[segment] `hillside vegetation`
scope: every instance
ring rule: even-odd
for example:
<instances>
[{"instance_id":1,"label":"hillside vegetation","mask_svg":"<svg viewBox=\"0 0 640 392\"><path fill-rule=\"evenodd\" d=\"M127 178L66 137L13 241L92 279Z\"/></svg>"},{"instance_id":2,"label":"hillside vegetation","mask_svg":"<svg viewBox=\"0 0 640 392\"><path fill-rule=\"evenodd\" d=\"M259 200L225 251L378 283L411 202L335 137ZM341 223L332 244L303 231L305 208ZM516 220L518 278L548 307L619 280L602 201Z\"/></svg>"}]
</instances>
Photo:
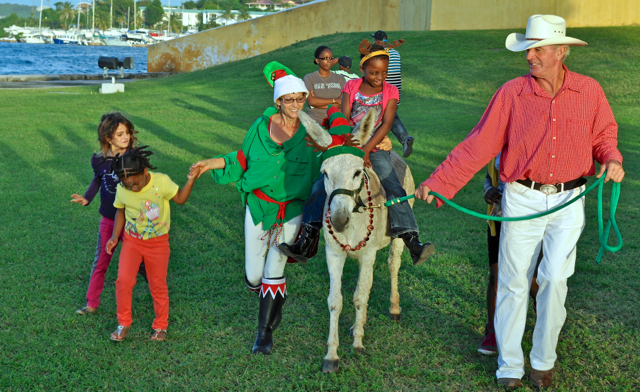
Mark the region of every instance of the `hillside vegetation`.
<instances>
[{"instance_id":1,"label":"hillside vegetation","mask_svg":"<svg viewBox=\"0 0 640 392\"><path fill-rule=\"evenodd\" d=\"M22 18L29 18L31 15L32 7L30 6L15 4L6 3L2 3L0 6L0 16L4 16L6 17L13 13ZM35 13L35 7L33 7L34 11Z\"/></svg>"}]
</instances>

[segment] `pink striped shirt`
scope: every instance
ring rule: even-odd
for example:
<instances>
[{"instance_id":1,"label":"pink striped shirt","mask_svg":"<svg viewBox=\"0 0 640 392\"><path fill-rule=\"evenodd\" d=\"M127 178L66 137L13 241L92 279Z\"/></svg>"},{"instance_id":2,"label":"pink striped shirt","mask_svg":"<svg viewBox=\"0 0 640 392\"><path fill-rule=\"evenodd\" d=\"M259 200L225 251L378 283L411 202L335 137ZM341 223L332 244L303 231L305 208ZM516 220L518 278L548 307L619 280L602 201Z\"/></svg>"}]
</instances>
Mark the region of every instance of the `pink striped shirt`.
<instances>
[{"instance_id":1,"label":"pink striped shirt","mask_svg":"<svg viewBox=\"0 0 640 392\"><path fill-rule=\"evenodd\" d=\"M583 176L595 175L594 158L601 164L612 158L622 163L622 157L617 147L617 124L603 91L597 82L592 78L571 72L564 65L565 75L563 85L553 99L529 74L507 82L496 92L480 121L463 142L458 145L423 184L447 198L452 198L473 176L501 151L500 178L505 183L528 178L536 182L547 184L563 183ZM438 199L438 207L443 203Z\"/></svg>"}]
</instances>

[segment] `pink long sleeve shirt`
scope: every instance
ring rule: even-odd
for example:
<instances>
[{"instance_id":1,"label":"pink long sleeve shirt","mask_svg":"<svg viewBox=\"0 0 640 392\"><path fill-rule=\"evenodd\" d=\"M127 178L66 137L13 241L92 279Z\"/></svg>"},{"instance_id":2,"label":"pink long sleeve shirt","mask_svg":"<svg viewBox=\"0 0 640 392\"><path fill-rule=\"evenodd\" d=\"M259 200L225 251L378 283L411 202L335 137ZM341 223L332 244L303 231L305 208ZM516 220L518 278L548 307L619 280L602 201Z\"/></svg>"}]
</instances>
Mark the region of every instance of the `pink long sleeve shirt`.
<instances>
[{"instance_id":1,"label":"pink long sleeve shirt","mask_svg":"<svg viewBox=\"0 0 640 392\"><path fill-rule=\"evenodd\" d=\"M622 164L622 157L617 147L617 124L604 93L599 84L592 78L569 71L564 65L565 75L563 85L554 98L536 83L530 74L508 81L496 92L480 121L463 142L458 145L423 184L450 199L481 169L501 151L500 178L505 183L528 178L536 182L547 184L563 183L584 176L595 175L594 159L602 164L612 158Z\"/></svg>"}]
</instances>

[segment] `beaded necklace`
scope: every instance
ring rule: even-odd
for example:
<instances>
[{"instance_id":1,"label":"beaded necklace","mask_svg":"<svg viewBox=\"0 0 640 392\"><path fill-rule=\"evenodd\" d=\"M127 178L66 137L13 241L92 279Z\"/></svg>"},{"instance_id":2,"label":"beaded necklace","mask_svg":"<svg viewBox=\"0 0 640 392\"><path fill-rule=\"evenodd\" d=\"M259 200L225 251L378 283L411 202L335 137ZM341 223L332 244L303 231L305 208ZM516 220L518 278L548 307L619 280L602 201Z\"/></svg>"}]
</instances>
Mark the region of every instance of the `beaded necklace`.
<instances>
[{"instance_id":1,"label":"beaded necklace","mask_svg":"<svg viewBox=\"0 0 640 392\"><path fill-rule=\"evenodd\" d=\"M373 217L374 219L372 200L368 183L368 178L365 174L364 178L367 194L368 203L369 219L369 224L367 227L367 233L364 239L359 242L357 246L353 247L347 244L347 245L342 244L337 238L332 228L330 221L331 212L330 207L325 215L328 231L333 237L333 238L344 251L348 252L352 250L359 250L364 247L365 247L370 238L371 233L374 229L373 222Z\"/></svg>"}]
</instances>

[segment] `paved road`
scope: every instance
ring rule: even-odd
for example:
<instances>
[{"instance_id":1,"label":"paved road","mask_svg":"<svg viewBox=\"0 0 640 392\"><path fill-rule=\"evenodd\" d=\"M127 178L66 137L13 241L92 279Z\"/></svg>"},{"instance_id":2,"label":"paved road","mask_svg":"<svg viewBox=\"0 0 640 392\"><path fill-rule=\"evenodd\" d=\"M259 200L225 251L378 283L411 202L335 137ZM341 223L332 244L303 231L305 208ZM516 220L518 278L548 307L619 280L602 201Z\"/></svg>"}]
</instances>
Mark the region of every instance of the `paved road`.
<instances>
[{"instance_id":1,"label":"paved road","mask_svg":"<svg viewBox=\"0 0 640 392\"><path fill-rule=\"evenodd\" d=\"M84 86L98 86L104 83L109 83L109 80L54 80L52 81L35 81L13 82L0 82L0 89L25 89L48 88L73 87ZM142 79L117 79L115 83L125 83L134 82Z\"/></svg>"},{"instance_id":2,"label":"paved road","mask_svg":"<svg viewBox=\"0 0 640 392\"><path fill-rule=\"evenodd\" d=\"M83 86L98 86L104 83L110 83L112 79L103 79L102 74L94 75L0 75L0 89L23 89L46 88L74 87ZM133 82L138 80L170 76L170 73L140 73L136 74L128 74L127 77L131 77L131 79L116 79L116 83L126 83Z\"/></svg>"}]
</instances>

